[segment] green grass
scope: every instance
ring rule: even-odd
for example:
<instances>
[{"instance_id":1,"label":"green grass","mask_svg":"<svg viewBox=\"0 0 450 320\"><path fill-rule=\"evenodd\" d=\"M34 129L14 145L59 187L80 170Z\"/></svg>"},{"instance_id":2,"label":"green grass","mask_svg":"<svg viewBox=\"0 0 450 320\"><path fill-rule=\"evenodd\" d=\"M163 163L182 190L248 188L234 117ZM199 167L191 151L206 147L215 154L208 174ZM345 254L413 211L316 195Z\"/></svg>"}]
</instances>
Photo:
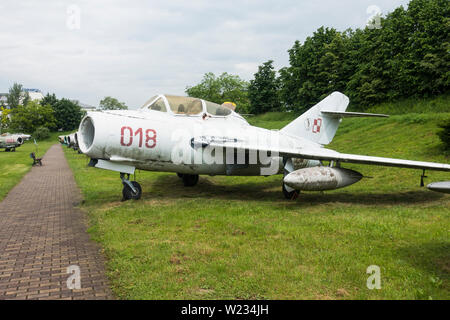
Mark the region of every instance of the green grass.
<instances>
[{"instance_id":1,"label":"green grass","mask_svg":"<svg viewBox=\"0 0 450 320\"><path fill-rule=\"evenodd\" d=\"M285 201L281 193L281 176L267 177L201 177L197 187L185 188L174 173L139 172L137 178L143 188L142 200L120 202L122 187L117 173L86 167L88 159L66 148L65 153L85 198L81 207L89 213L90 233L102 246L107 257L107 273L118 298L129 299L450 299L450 293L450 196L429 191L419 187L421 171L357 165L346 165L374 178L368 178L348 188L324 193L302 193L296 201ZM442 162L450 162L442 153L442 146L437 136L437 124L450 113L401 115L386 119L345 119L331 147L343 152ZM276 114L271 121L270 115L251 117L250 122L272 128L280 128L292 119L293 115ZM369 290L366 286L367 277L366 270L371 264L381 267L381 290ZM449 180L449 173L428 172L426 182Z\"/></svg>"},{"instance_id":2,"label":"green grass","mask_svg":"<svg viewBox=\"0 0 450 320\"><path fill-rule=\"evenodd\" d=\"M448 113L450 108L449 106L450 100L450 94L444 94L446 95L441 95L430 98L412 98L404 99L394 102L388 102L382 103L373 107L369 108L367 112L378 113L386 113L392 115L400 115L408 113Z\"/></svg>"},{"instance_id":3,"label":"green grass","mask_svg":"<svg viewBox=\"0 0 450 320\"><path fill-rule=\"evenodd\" d=\"M17 148L15 152L5 152L4 149L0 149L0 202L7 194L22 178L31 168L33 161L30 157L30 152L35 152L38 157L42 157L51 145L57 143L57 136L63 133L53 133L50 138L38 142L37 150L32 138L21 146Z\"/></svg>"}]
</instances>

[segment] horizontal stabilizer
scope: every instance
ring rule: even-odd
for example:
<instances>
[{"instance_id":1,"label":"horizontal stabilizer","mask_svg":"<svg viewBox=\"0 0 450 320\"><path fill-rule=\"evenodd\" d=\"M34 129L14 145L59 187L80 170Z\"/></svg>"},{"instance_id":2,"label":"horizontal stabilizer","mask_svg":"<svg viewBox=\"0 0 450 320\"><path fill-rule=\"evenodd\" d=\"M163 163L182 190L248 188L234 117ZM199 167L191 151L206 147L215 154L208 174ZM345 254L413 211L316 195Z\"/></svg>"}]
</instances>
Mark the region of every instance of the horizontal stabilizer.
<instances>
[{"instance_id":1,"label":"horizontal stabilizer","mask_svg":"<svg viewBox=\"0 0 450 320\"><path fill-rule=\"evenodd\" d=\"M322 110L321 113L326 116L334 118L356 117L385 117L385 118L389 117L389 115L381 114L363 113L355 112L335 111L330 111Z\"/></svg>"}]
</instances>

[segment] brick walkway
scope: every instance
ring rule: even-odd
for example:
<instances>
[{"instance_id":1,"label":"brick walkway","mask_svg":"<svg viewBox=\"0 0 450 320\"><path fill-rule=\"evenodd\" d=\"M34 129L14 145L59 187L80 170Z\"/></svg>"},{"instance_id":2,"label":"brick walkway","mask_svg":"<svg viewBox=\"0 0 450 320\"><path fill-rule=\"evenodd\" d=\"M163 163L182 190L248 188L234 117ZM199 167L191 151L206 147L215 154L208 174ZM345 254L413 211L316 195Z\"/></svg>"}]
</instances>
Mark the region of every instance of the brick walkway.
<instances>
[{"instance_id":1,"label":"brick walkway","mask_svg":"<svg viewBox=\"0 0 450 320\"><path fill-rule=\"evenodd\" d=\"M43 158L43 166L33 168L0 204L0 299L108 299L112 298L104 272L104 260L99 252L100 247L90 239L86 231L85 215L74 207L81 199L81 194L75 183L72 173L62 151L62 147L58 144L51 147ZM66 269L71 265L77 265L80 269L81 289L67 289L67 280L70 276Z\"/></svg>"}]
</instances>

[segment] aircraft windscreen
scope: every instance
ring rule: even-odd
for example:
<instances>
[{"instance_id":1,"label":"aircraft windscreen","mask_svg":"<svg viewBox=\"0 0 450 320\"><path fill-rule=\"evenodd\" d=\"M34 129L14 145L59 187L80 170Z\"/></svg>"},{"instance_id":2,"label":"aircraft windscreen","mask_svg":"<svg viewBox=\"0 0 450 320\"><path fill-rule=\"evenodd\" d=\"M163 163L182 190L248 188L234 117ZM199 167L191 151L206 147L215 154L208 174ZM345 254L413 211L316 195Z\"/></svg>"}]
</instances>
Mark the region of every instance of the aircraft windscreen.
<instances>
[{"instance_id":1,"label":"aircraft windscreen","mask_svg":"<svg viewBox=\"0 0 450 320\"><path fill-rule=\"evenodd\" d=\"M170 96L166 96L170 106L171 110L176 114L196 115L202 113L203 109L202 103L200 99L188 97Z\"/></svg>"},{"instance_id":2,"label":"aircraft windscreen","mask_svg":"<svg viewBox=\"0 0 450 320\"><path fill-rule=\"evenodd\" d=\"M160 98L157 100L148 107L149 110L165 112L167 112L166 106L164 102L163 98Z\"/></svg>"},{"instance_id":3,"label":"aircraft windscreen","mask_svg":"<svg viewBox=\"0 0 450 320\"><path fill-rule=\"evenodd\" d=\"M152 97L144 103L142 107L140 108L148 108L149 104L157 98L157 96L154 96Z\"/></svg>"},{"instance_id":4,"label":"aircraft windscreen","mask_svg":"<svg viewBox=\"0 0 450 320\"><path fill-rule=\"evenodd\" d=\"M215 116L227 116L231 114L232 112L231 110L218 104L207 101L205 101L207 110L208 113Z\"/></svg>"}]
</instances>

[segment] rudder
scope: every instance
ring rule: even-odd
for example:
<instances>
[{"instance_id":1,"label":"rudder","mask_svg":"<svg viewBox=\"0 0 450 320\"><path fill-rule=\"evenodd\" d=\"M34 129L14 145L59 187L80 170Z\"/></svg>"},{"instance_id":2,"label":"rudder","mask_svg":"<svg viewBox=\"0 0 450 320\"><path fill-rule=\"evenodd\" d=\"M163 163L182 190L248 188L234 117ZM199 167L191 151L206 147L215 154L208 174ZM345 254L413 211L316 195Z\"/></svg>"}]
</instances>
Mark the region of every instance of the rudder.
<instances>
[{"instance_id":1,"label":"rudder","mask_svg":"<svg viewBox=\"0 0 450 320\"><path fill-rule=\"evenodd\" d=\"M324 145L326 145L330 143L334 137L341 121L341 118L331 117L321 113L322 110L331 111L344 111L347 109L349 102L349 98L345 95L339 92L334 92L296 119L280 130L282 132L296 136L300 136L314 142Z\"/></svg>"}]
</instances>

